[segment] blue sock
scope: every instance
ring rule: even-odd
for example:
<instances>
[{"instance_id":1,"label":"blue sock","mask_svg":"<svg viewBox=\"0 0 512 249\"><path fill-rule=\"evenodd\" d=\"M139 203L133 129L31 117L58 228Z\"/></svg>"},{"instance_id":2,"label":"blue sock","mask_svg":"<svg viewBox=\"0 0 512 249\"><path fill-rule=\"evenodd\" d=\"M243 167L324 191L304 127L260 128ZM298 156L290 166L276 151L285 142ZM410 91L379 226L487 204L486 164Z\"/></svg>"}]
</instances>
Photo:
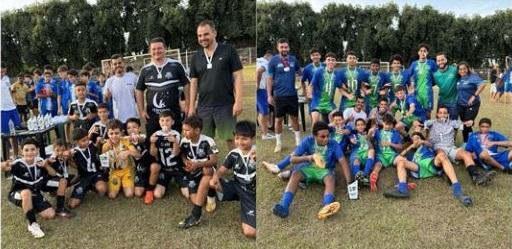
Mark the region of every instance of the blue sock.
<instances>
[{"instance_id":1,"label":"blue sock","mask_svg":"<svg viewBox=\"0 0 512 249\"><path fill-rule=\"evenodd\" d=\"M329 194L324 195L323 200L323 206L327 205L333 202L334 202L335 198L333 194L331 193L327 193Z\"/></svg>"},{"instance_id":2,"label":"blue sock","mask_svg":"<svg viewBox=\"0 0 512 249\"><path fill-rule=\"evenodd\" d=\"M360 171L360 165L358 164L354 164L354 162L351 166L351 173L353 177L357 174L356 173Z\"/></svg>"},{"instance_id":3,"label":"blue sock","mask_svg":"<svg viewBox=\"0 0 512 249\"><path fill-rule=\"evenodd\" d=\"M454 195L456 196L462 194L462 188L459 182L456 182L452 183L453 196Z\"/></svg>"},{"instance_id":4,"label":"blue sock","mask_svg":"<svg viewBox=\"0 0 512 249\"><path fill-rule=\"evenodd\" d=\"M287 156L277 164L277 167L281 170L285 168L289 165L291 160L291 156L289 155Z\"/></svg>"},{"instance_id":5,"label":"blue sock","mask_svg":"<svg viewBox=\"0 0 512 249\"><path fill-rule=\"evenodd\" d=\"M408 193L407 183L405 182L399 182L398 187L398 191L402 193Z\"/></svg>"},{"instance_id":6,"label":"blue sock","mask_svg":"<svg viewBox=\"0 0 512 249\"><path fill-rule=\"evenodd\" d=\"M374 165L374 159L372 158L368 158L366 161L365 167L364 170L364 175L367 176L370 174L373 169Z\"/></svg>"},{"instance_id":7,"label":"blue sock","mask_svg":"<svg viewBox=\"0 0 512 249\"><path fill-rule=\"evenodd\" d=\"M294 193L290 192L286 191L288 192L284 192L282 199L281 204L284 208L288 209L292 202L294 197Z\"/></svg>"}]
</instances>

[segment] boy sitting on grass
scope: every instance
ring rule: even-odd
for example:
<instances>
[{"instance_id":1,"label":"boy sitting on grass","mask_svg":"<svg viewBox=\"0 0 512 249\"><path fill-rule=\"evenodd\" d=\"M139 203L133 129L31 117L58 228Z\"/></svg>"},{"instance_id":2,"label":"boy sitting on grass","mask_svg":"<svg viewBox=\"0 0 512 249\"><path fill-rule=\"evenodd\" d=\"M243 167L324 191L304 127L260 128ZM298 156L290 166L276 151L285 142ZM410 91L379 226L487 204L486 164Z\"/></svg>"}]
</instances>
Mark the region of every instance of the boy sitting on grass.
<instances>
[{"instance_id":1,"label":"boy sitting on grass","mask_svg":"<svg viewBox=\"0 0 512 249\"><path fill-rule=\"evenodd\" d=\"M234 139L237 147L228 153L222 166L214 173L213 177L209 182L209 186L216 189L217 193L217 197L219 201L240 201L241 208L240 213L242 221L242 232L245 236L253 238L256 236L256 156L255 147L254 147L256 131L256 126L253 122L245 121L240 121L235 126L235 135ZM195 205L190 215L183 223L183 228L187 228L200 223L195 221L199 221L201 217L201 207ZM228 170L233 170L234 176L232 180L222 179ZM207 184L202 179L201 184ZM202 190L208 190L205 188L199 188ZM204 196L204 193L199 194Z\"/></svg>"},{"instance_id":2,"label":"boy sitting on grass","mask_svg":"<svg viewBox=\"0 0 512 249\"><path fill-rule=\"evenodd\" d=\"M78 184L74 187L69 204L70 209L76 208L81 204L88 190L94 189L102 196L106 193L107 189L106 181L103 173L100 169L100 162L98 156L98 151L94 145L89 141L87 129L77 128L73 131L73 139L77 145L73 149L73 159L78 170L79 178Z\"/></svg>"},{"instance_id":3,"label":"boy sitting on grass","mask_svg":"<svg viewBox=\"0 0 512 249\"><path fill-rule=\"evenodd\" d=\"M350 179L350 173L346 163L342 162L345 160L342 152L338 144L333 140L329 138L329 125L321 121L313 124L313 135L305 137L300 144L291 155L291 162L300 165L297 165L291 175L290 179L280 202L273 207L273 212L277 217L286 218L289 214L289 209L300 182L304 180L307 184L315 182L325 184L325 189L322 203L323 207L316 217L321 220L333 215L339 211L340 207L340 203L335 201L334 193L335 185L335 181L334 172L337 161L341 166L347 183L351 182Z\"/></svg>"},{"instance_id":4,"label":"boy sitting on grass","mask_svg":"<svg viewBox=\"0 0 512 249\"><path fill-rule=\"evenodd\" d=\"M469 206L472 205L472 198L464 194L460 183L459 183L455 172L453 166L447 156L443 153L438 153L436 156L429 142L425 140L423 134L416 132L412 134L412 139L413 143L397 157L397 174L399 179L399 183L397 187L384 193L384 197L395 198L409 198L410 196L407 183L407 171L409 171L414 178L422 179L434 176L441 176L443 171L448 177L452 186L453 196L465 206ZM408 159L404 157L409 153L407 152L415 150L411 157Z\"/></svg>"}]
</instances>

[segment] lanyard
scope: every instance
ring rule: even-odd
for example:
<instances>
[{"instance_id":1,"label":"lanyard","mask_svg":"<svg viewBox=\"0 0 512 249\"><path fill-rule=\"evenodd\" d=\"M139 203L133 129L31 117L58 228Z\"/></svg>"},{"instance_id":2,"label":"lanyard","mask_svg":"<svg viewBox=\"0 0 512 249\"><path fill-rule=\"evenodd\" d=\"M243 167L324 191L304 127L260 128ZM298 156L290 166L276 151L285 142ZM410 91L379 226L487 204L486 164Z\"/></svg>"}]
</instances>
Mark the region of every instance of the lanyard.
<instances>
[{"instance_id":1,"label":"lanyard","mask_svg":"<svg viewBox=\"0 0 512 249\"><path fill-rule=\"evenodd\" d=\"M163 69L167 63L167 57L164 61L164 63L163 63L161 68L159 68L155 63L154 65L157 71L157 77L158 79L162 79L162 73Z\"/></svg>"},{"instance_id":2,"label":"lanyard","mask_svg":"<svg viewBox=\"0 0 512 249\"><path fill-rule=\"evenodd\" d=\"M86 113L85 108L85 106L87 102L85 102L81 105L77 100L77 108L79 113L79 117L81 120L85 118L84 114Z\"/></svg>"},{"instance_id":3,"label":"lanyard","mask_svg":"<svg viewBox=\"0 0 512 249\"><path fill-rule=\"evenodd\" d=\"M96 172L96 171L92 166L92 156L89 147L87 147L88 156L85 156L85 155L81 148L78 148L78 150L82 155L86 161L87 163L87 171L90 172Z\"/></svg>"},{"instance_id":4,"label":"lanyard","mask_svg":"<svg viewBox=\"0 0 512 249\"><path fill-rule=\"evenodd\" d=\"M211 56L208 56L206 49L203 49L203 51L205 55L207 62L207 69L211 69L213 65L212 64L213 57L218 46L218 44L216 44L212 54Z\"/></svg>"},{"instance_id":5,"label":"lanyard","mask_svg":"<svg viewBox=\"0 0 512 249\"><path fill-rule=\"evenodd\" d=\"M39 176L39 170L36 162L34 162L34 165L30 166L26 164L23 165L26 167L27 171L30 176L30 178L34 181L36 181ZM34 173L33 175L30 169L32 166L34 169ZM38 159L34 159L35 161Z\"/></svg>"},{"instance_id":6,"label":"lanyard","mask_svg":"<svg viewBox=\"0 0 512 249\"><path fill-rule=\"evenodd\" d=\"M63 175L66 179L68 176L67 165L66 160L62 160L58 159L59 165L59 166L62 170L63 171Z\"/></svg>"},{"instance_id":7,"label":"lanyard","mask_svg":"<svg viewBox=\"0 0 512 249\"><path fill-rule=\"evenodd\" d=\"M348 79L349 83L349 90L352 92L356 90L357 78L356 80L357 69L351 70L348 67L347 69L347 73L350 79Z\"/></svg>"},{"instance_id":8,"label":"lanyard","mask_svg":"<svg viewBox=\"0 0 512 249\"><path fill-rule=\"evenodd\" d=\"M333 84L333 82L334 72L328 72L326 68L326 70L324 76L325 80L324 81L326 84L324 90L326 93L330 94L332 90ZM327 76L329 77L326 77Z\"/></svg>"},{"instance_id":9,"label":"lanyard","mask_svg":"<svg viewBox=\"0 0 512 249\"><path fill-rule=\"evenodd\" d=\"M395 85L399 84L400 82L401 84L401 74L399 73L392 73L391 77L392 79L392 83Z\"/></svg>"}]
</instances>

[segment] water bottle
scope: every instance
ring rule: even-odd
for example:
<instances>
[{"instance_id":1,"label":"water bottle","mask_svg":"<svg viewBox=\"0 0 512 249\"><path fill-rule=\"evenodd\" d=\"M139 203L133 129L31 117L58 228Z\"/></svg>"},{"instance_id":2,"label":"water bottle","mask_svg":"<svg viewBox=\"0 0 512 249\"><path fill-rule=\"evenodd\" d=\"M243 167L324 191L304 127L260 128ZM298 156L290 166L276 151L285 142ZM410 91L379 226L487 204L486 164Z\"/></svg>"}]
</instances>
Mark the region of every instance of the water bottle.
<instances>
[{"instance_id":1,"label":"water bottle","mask_svg":"<svg viewBox=\"0 0 512 249\"><path fill-rule=\"evenodd\" d=\"M16 133L15 128L14 121L13 123L12 119L10 119L8 124L9 128L9 131L11 135Z\"/></svg>"}]
</instances>

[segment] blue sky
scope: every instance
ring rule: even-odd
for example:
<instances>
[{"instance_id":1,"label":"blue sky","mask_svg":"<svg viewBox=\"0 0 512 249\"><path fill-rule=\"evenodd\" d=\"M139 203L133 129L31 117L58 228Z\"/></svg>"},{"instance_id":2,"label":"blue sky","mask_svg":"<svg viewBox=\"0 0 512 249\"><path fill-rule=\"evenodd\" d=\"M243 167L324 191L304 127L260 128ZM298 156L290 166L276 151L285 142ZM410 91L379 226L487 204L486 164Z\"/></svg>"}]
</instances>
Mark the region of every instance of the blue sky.
<instances>
[{"instance_id":1,"label":"blue sky","mask_svg":"<svg viewBox=\"0 0 512 249\"><path fill-rule=\"evenodd\" d=\"M426 5L430 5L441 12L451 12L458 16L471 16L478 14L482 16L494 14L496 10L512 9L512 0L493 0L489 1L481 0L435 0L431 1L411 0L285 0L283 1L291 3L296 2L309 2L315 11L320 11L323 6L329 3L340 3L365 6L370 5L379 5L386 4L390 2L396 3L397 5L401 7L406 4L414 6L422 7ZM270 0L264 0L268 2L273 2Z\"/></svg>"},{"instance_id":2,"label":"blue sky","mask_svg":"<svg viewBox=\"0 0 512 249\"><path fill-rule=\"evenodd\" d=\"M2 11L16 9L22 8L28 5L35 3L48 2L45 0L2 0L2 4L0 6L0 11ZM87 2L95 4L98 1L94 0L87 0Z\"/></svg>"}]
</instances>

